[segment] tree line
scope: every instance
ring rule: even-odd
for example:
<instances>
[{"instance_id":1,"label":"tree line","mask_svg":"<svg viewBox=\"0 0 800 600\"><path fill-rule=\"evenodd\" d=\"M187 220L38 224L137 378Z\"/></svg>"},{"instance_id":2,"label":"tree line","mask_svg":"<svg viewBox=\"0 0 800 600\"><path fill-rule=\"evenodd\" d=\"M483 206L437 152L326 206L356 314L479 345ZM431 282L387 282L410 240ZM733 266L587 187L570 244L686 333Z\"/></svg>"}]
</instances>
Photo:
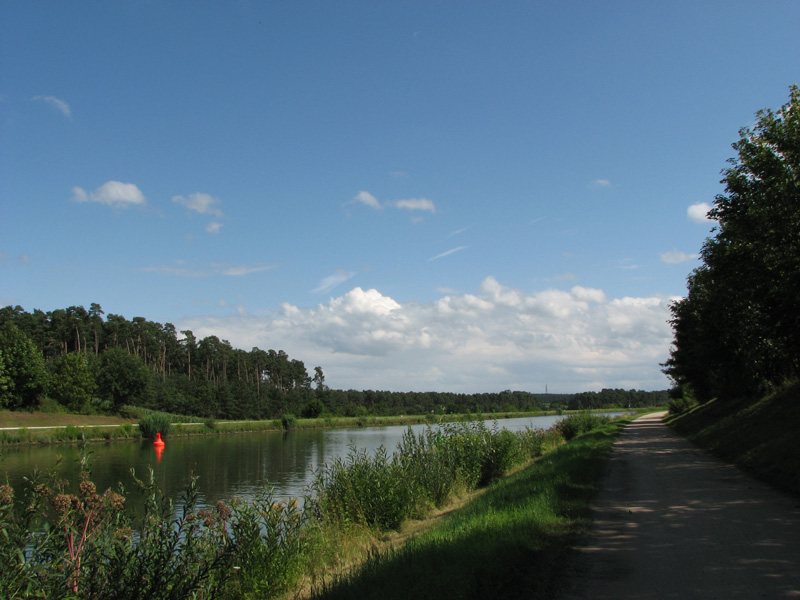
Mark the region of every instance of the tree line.
<instances>
[{"instance_id":1,"label":"tree line","mask_svg":"<svg viewBox=\"0 0 800 600\"><path fill-rule=\"evenodd\" d=\"M78 305L46 312L37 309L29 313L18 305L0 308L0 407L11 409L64 408L73 412L116 413L125 406L135 406L190 416L230 419L272 419L288 413L313 418L325 414L343 416L537 411L547 408L597 408L610 405L631 407L666 404L666 392L611 390L573 395L537 395L522 391L470 394L329 389L322 368L317 365L310 375L303 361L290 358L283 350L239 349L213 335L199 339L189 330L178 331L172 323L160 324L138 316L130 320L115 314L105 314L99 304L91 303L88 310Z\"/></svg>"},{"instance_id":2,"label":"tree line","mask_svg":"<svg viewBox=\"0 0 800 600\"><path fill-rule=\"evenodd\" d=\"M701 249L702 264L689 275L687 297L672 305L672 325L675 337L671 355L664 368L680 393L702 402L715 398L726 400L759 396L800 376L800 89L795 85L790 88L790 100L775 112L769 109L758 111L754 128L742 128L733 148L736 152L724 174L725 193L717 195L709 216L716 224L714 235L706 240Z\"/></svg>"}]
</instances>

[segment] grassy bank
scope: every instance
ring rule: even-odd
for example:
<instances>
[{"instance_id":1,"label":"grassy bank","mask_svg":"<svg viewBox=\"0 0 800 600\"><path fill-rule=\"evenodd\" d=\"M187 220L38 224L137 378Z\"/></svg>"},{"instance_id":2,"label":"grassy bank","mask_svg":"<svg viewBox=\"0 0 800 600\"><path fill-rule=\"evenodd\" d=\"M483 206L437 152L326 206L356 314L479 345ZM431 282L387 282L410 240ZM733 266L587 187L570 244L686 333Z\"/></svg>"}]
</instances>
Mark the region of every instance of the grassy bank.
<instances>
[{"instance_id":1,"label":"grassy bank","mask_svg":"<svg viewBox=\"0 0 800 600\"><path fill-rule=\"evenodd\" d=\"M580 415L572 428L560 425L548 432L529 430L514 433L468 422L407 434L392 458L381 450L370 456L356 450L315 473L314 492L301 503L276 501L267 489L251 501L218 502L213 509L199 508L194 480L186 494L185 507L176 518L170 500L163 497L152 476L137 486L146 498L144 514L127 510L125 489L97 490L87 470L73 483L49 474L36 473L22 497L6 483L0 490L0 597L97 598L272 598L294 589L299 580L313 583L305 589L320 597L376 597L388 582L399 597L463 597L554 589L556 567L586 524L588 501L618 426L605 418ZM391 539L410 522L451 506L454 499L467 497L477 489L485 490L458 510L453 510L425 535L368 555L365 563L356 549ZM507 479L503 476L562 443L565 434L574 440ZM580 435L583 428L603 423L601 431ZM344 559L363 568L343 569L343 552L352 549Z\"/></svg>"},{"instance_id":2,"label":"grassy bank","mask_svg":"<svg viewBox=\"0 0 800 600\"><path fill-rule=\"evenodd\" d=\"M427 532L398 547L373 551L363 565L347 575L332 576L317 586L312 595L321 599L356 598L374 598L382 600L413 598L494 598L551 597L562 583L563 563L575 543L586 531L589 524L589 504L616 435L629 420L622 420L579 436L520 471L488 488L463 507L440 520Z\"/></svg>"},{"instance_id":3,"label":"grassy bank","mask_svg":"<svg viewBox=\"0 0 800 600\"><path fill-rule=\"evenodd\" d=\"M722 459L732 463L777 488L800 496L800 446L797 442L797 433L800 429L800 383L795 383L761 399L726 402L715 400L699 406L688 412L668 417L666 423L696 444Z\"/></svg>"}]
</instances>

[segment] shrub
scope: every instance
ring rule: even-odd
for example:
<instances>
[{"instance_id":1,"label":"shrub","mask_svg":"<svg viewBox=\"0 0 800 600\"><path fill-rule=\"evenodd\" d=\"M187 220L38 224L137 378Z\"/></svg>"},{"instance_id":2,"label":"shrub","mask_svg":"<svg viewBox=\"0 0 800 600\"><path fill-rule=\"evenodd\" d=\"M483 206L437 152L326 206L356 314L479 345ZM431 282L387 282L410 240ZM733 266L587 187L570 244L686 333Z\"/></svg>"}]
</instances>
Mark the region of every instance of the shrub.
<instances>
[{"instance_id":1,"label":"shrub","mask_svg":"<svg viewBox=\"0 0 800 600\"><path fill-rule=\"evenodd\" d=\"M370 458L365 450L358 450L353 445L344 459L336 457L330 465L325 465L315 473L315 480L312 486L317 494L316 501L321 517L345 528L355 523L384 530L397 528L411 512L413 486L409 485L400 462L391 460L382 445Z\"/></svg>"},{"instance_id":2,"label":"shrub","mask_svg":"<svg viewBox=\"0 0 800 600\"><path fill-rule=\"evenodd\" d=\"M151 412L143 416L139 421L139 430L142 436L147 438L151 438L155 437L156 433L161 433L162 436L167 436L171 427L171 419L165 414L157 412Z\"/></svg>"},{"instance_id":3,"label":"shrub","mask_svg":"<svg viewBox=\"0 0 800 600\"><path fill-rule=\"evenodd\" d=\"M610 422L610 418L606 416L594 415L588 412L583 412L571 415L559 421L554 427L556 431L560 434L568 441L579 435L601 426Z\"/></svg>"},{"instance_id":4,"label":"shrub","mask_svg":"<svg viewBox=\"0 0 800 600\"><path fill-rule=\"evenodd\" d=\"M281 424L283 429L287 431L295 428L297 423L297 417L293 414L283 414L281 417Z\"/></svg>"}]
</instances>

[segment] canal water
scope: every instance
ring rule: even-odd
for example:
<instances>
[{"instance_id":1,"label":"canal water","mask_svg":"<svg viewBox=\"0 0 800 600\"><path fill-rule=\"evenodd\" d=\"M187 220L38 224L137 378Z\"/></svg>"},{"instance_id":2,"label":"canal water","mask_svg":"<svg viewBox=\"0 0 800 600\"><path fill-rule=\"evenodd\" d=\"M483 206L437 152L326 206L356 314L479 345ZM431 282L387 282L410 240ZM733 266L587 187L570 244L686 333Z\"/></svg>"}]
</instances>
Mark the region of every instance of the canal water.
<instances>
[{"instance_id":1,"label":"canal water","mask_svg":"<svg viewBox=\"0 0 800 600\"><path fill-rule=\"evenodd\" d=\"M26 446L0 448L0 482L7 480L19 492L35 470L42 472L55 470L63 478L76 483L80 469L81 453L89 453L88 462L93 480L100 492L121 482L129 491L135 489L131 471L140 479L147 480L151 467L162 490L179 505L193 473L197 475L201 505L212 505L218 500L229 500L234 497L249 499L266 486L272 487L277 500L304 495L313 479L313 472L337 457L347 456L350 446L372 453L382 445L391 453L396 449L409 426L387 426L383 427L305 431L245 433L207 436L166 438L166 446L159 457L151 441L122 441L87 444L83 451L76 445ZM486 422L488 426L517 431L527 428L548 429L562 417L550 416L508 419ZM416 434L425 429L426 425L416 425L410 427Z\"/></svg>"}]
</instances>

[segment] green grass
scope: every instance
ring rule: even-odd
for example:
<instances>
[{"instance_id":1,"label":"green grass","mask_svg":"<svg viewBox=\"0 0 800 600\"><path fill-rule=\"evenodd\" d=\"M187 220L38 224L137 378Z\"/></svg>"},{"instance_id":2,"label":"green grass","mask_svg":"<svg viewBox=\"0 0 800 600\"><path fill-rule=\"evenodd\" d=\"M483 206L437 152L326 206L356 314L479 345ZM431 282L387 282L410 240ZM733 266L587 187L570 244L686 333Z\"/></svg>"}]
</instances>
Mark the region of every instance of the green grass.
<instances>
[{"instance_id":1,"label":"green grass","mask_svg":"<svg viewBox=\"0 0 800 600\"><path fill-rule=\"evenodd\" d=\"M715 400L699 406L688 412L668 417L667 423L679 433L723 460L730 462L779 489L800 496L800 445L797 440L797 433L800 429L800 382L786 386L774 393L761 399L726 402Z\"/></svg>"},{"instance_id":2,"label":"green grass","mask_svg":"<svg viewBox=\"0 0 800 600\"><path fill-rule=\"evenodd\" d=\"M586 533L590 521L589 506L607 458L617 434L629 420L621 420L577 437L534 463L529 467L493 485L462 508L448 515L429 531L409 541L399 548L372 552L364 564L350 574L327 580L315 590L314 596L321 599L352 598L378 598L382 600L413 598L512 598L552 596L562 582L563 564L575 543Z\"/></svg>"}]
</instances>

